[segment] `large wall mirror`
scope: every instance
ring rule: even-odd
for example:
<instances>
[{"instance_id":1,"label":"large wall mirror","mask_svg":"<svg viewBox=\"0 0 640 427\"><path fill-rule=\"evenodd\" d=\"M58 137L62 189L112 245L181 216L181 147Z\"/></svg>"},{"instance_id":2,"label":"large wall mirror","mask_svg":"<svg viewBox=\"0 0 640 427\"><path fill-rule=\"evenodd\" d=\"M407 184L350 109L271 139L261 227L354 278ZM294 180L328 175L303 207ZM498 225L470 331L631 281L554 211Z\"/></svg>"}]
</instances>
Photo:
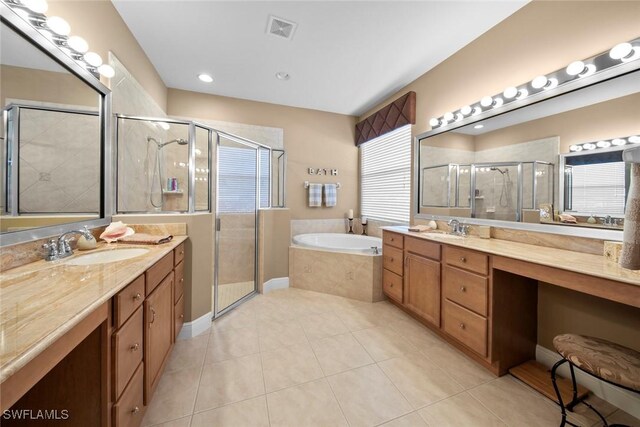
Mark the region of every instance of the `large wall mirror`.
<instances>
[{"instance_id":1,"label":"large wall mirror","mask_svg":"<svg viewBox=\"0 0 640 427\"><path fill-rule=\"evenodd\" d=\"M93 225L105 220L105 182L104 157L106 138L105 110L109 91L106 87L69 57L56 45L3 5L0 32L0 98L3 114L1 134L2 139L1 162L0 230L3 236L3 245L39 236L34 230L48 228L52 234L61 227L84 224Z\"/></svg>"},{"instance_id":2,"label":"large wall mirror","mask_svg":"<svg viewBox=\"0 0 640 427\"><path fill-rule=\"evenodd\" d=\"M607 80L486 119L470 123L447 132L429 132L418 137L416 177L418 218L462 218L471 223L493 223L500 220L502 225L526 228L551 231L551 226L576 227L590 229L623 230L625 199L629 184L629 167L622 162L622 150L640 142L640 71L636 70ZM557 227L553 231L563 231Z\"/></svg>"}]
</instances>

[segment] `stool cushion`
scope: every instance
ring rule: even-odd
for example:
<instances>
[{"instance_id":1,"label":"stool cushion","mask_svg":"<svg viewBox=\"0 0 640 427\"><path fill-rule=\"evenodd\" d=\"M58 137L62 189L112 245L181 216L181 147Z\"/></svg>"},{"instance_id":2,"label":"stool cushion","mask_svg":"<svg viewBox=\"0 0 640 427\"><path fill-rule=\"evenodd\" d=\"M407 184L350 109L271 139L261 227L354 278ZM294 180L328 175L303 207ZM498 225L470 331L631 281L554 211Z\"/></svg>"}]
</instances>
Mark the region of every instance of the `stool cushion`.
<instances>
[{"instance_id":1,"label":"stool cushion","mask_svg":"<svg viewBox=\"0 0 640 427\"><path fill-rule=\"evenodd\" d=\"M572 334L564 334L555 337L553 341L554 346L561 356L569 361L577 367L597 377L635 391L640 391L640 352L631 349L599 338Z\"/></svg>"}]
</instances>

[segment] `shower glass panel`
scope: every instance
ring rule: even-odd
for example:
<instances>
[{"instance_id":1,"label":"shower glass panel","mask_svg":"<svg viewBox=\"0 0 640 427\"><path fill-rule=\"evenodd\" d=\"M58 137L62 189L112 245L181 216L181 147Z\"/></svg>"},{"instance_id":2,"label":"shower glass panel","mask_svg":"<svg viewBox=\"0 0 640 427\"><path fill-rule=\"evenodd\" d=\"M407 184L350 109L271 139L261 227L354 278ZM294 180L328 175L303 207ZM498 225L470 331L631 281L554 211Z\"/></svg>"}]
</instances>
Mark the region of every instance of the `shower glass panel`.
<instances>
[{"instance_id":1,"label":"shower glass panel","mask_svg":"<svg viewBox=\"0 0 640 427\"><path fill-rule=\"evenodd\" d=\"M270 201L271 181L271 177L270 173L271 169L271 150L264 147L258 147L260 166L260 197L259 208L264 209L269 208L271 205Z\"/></svg>"},{"instance_id":2,"label":"shower glass panel","mask_svg":"<svg viewBox=\"0 0 640 427\"><path fill-rule=\"evenodd\" d=\"M258 146L242 139L218 132L217 165L217 219L216 280L214 292L214 316L218 316L234 306L238 302L256 291L257 251L257 213L259 198L258 176L260 167Z\"/></svg>"},{"instance_id":3,"label":"shower glass panel","mask_svg":"<svg viewBox=\"0 0 640 427\"><path fill-rule=\"evenodd\" d=\"M271 156L271 207L281 208L285 207L285 168L286 156L284 150L273 149Z\"/></svg>"},{"instance_id":4,"label":"shower glass panel","mask_svg":"<svg viewBox=\"0 0 640 427\"><path fill-rule=\"evenodd\" d=\"M471 165L458 165L458 181L457 198L457 202L456 206L463 208L471 208L471 201L470 197L471 191Z\"/></svg>"},{"instance_id":5,"label":"shower glass panel","mask_svg":"<svg viewBox=\"0 0 640 427\"><path fill-rule=\"evenodd\" d=\"M119 117L117 119L117 212L136 213L184 212L189 210L190 181L189 176L189 151L190 127L189 123L158 119Z\"/></svg>"},{"instance_id":6,"label":"shower glass panel","mask_svg":"<svg viewBox=\"0 0 640 427\"><path fill-rule=\"evenodd\" d=\"M521 196L518 191L522 168L520 163L497 163L495 164L472 164L472 174L476 178L472 180L474 200L474 217L477 218L516 221L520 221L521 213Z\"/></svg>"},{"instance_id":7,"label":"shower glass panel","mask_svg":"<svg viewBox=\"0 0 640 427\"><path fill-rule=\"evenodd\" d=\"M452 192L455 196L455 175L456 165L449 164L424 168L422 172L422 189L423 193L422 198L423 201L422 206L445 207L450 207L453 198L451 198Z\"/></svg>"},{"instance_id":8,"label":"shower glass panel","mask_svg":"<svg viewBox=\"0 0 640 427\"><path fill-rule=\"evenodd\" d=\"M211 164L211 140L213 133L211 130L196 125L195 130L195 211L210 211L210 205L211 174L209 165Z\"/></svg>"}]
</instances>

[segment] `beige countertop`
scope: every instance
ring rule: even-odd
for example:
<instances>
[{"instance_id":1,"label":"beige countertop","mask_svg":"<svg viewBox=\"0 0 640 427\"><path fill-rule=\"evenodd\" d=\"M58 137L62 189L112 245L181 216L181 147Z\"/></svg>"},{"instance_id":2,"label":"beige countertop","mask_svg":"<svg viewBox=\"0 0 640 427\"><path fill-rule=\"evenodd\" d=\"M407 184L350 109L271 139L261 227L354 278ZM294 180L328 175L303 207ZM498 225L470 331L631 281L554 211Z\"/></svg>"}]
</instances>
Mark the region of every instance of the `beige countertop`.
<instances>
[{"instance_id":1,"label":"beige countertop","mask_svg":"<svg viewBox=\"0 0 640 427\"><path fill-rule=\"evenodd\" d=\"M187 236L176 236L171 242L160 245L108 244L100 243L97 249L90 251L78 251L71 257L52 262L38 261L0 273L0 382L3 382L70 330L88 315L111 298L133 280L185 240ZM139 247L149 249L149 253L127 260L102 264L82 266L68 265L67 261L82 255L99 251Z\"/></svg>"},{"instance_id":2,"label":"beige countertop","mask_svg":"<svg viewBox=\"0 0 640 427\"><path fill-rule=\"evenodd\" d=\"M462 247L491 254L579 273L611 280L640 286L640 271L624 269L614 262L608 260L603 256L577 252L497 239L484 239L473 236L457 239L432 232L409 232L407 226L391 226L382 228L389 231L453 246Z\"/></svg>"}]
</instances>

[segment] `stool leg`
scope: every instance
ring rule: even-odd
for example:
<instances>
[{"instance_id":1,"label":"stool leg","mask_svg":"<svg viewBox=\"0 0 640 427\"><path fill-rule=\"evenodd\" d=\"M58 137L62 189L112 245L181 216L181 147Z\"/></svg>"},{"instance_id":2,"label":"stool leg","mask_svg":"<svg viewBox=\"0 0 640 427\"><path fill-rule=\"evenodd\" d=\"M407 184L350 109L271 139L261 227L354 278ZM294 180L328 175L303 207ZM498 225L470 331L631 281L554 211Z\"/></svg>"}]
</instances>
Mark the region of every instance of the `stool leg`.
<instances>
[{"instance_id":1,"label":"stool leg","mask_svg":"<svg viewBox=\"0 0 640 427\"><path fill-rule=\"evenodd\" d=\"M569 365L572 384L573 389L572 400L572 401L567 404L566 407L569 411L573 411L573 407L577 404L579 403L578 396L577 397L578 392L574 368L573 364L569 361Z\"/></svg>"},{"instance_id":2,"label":"stool leg","mask_svg":"<svg viewBox=\"0 0 640 427\"><path fill-rule=\"evenodd\" d=\"M573 408L579 403L583 403L599 417L603 424L603 427L609 427L609 426L606 420L600 412L595 409L592 405L587 402L583 400L578 399L578 392L574 368L573 364L569 361L564 359L559 362L555 365L560 366L563 362L567 361L569 364L571 378L573 390L572 391L572 401L566 405L566 409L573 412ZM553 381L555 390L559 397L559 401L561 402L561 398L559 394L559 390L555 382L555 378L554 371L552 371L552 381ZM566 415L563 407L563 417ZM573 424L567 421L568 424L573 425Z\"/></svg>"},{"instance_id":3,"label":"stool leg","mask_svg":"<svg viewBox=\"0 0 640 427\"><path fill-rule=\"evenodd\" d=\"M568 361L566 359L562 359L552 366L551 373L551 378L554 389L557 397L558 403L561 409L562 419L560 427L564 427L567 421L566 418L567 416L566 411L559 388L557 384L556 377L557 368Z\"/></svg>"}]
</instances>

